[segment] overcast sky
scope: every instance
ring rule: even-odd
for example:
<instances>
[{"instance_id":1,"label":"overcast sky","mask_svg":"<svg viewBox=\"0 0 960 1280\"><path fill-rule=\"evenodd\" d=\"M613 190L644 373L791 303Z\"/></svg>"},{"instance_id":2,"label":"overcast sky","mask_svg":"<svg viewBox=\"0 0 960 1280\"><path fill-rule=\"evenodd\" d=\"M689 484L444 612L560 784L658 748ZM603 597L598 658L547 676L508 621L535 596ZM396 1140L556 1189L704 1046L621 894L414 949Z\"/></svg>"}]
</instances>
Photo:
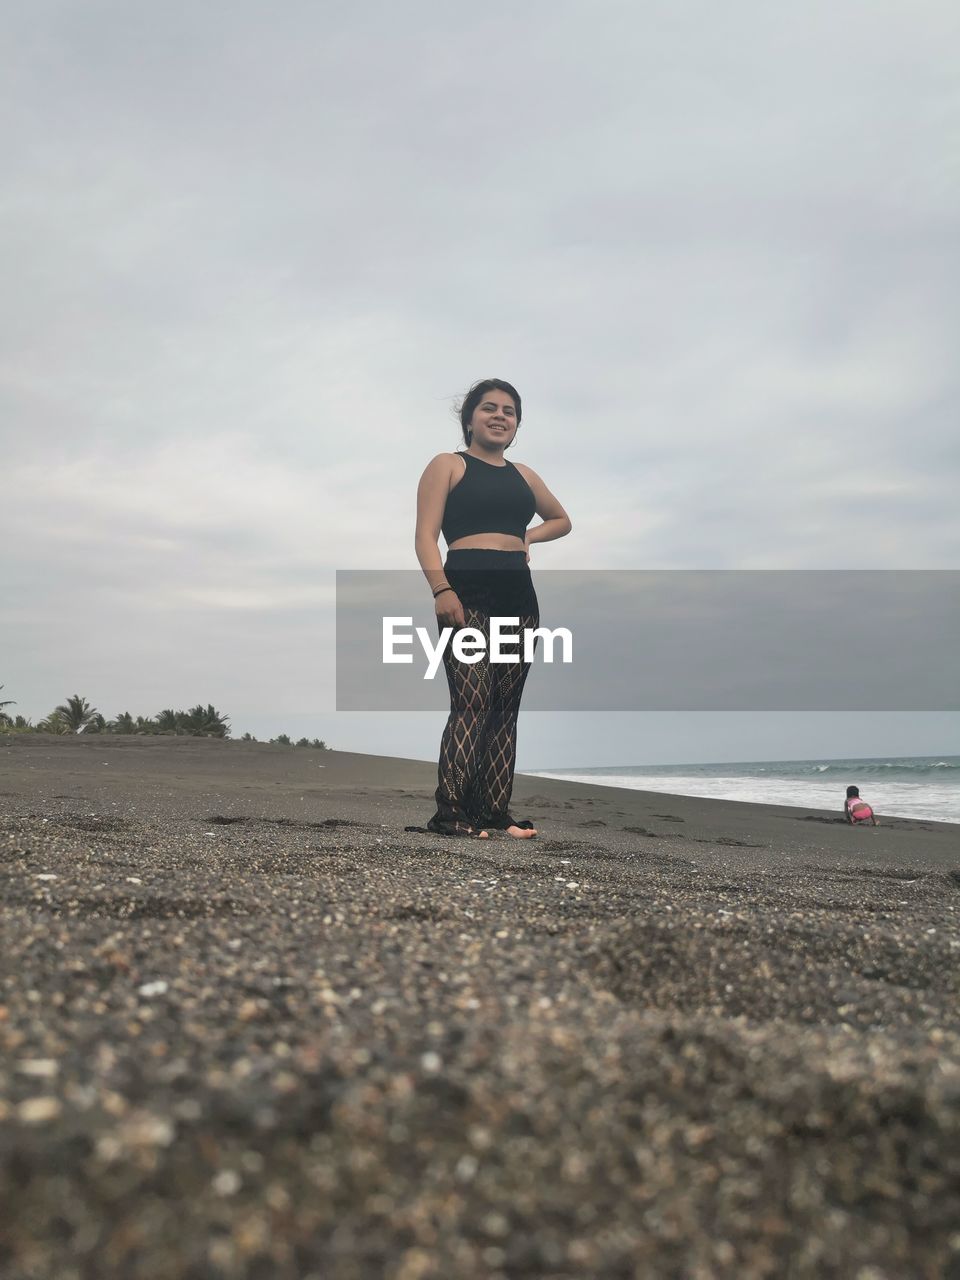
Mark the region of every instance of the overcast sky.
<instances>
[{"instance_id":1,"label":"overcast sky","mask_svg":"<svg viewBox=\"0 0 960 1280\"><path fill-rule=\"evenodd\" d=\"M339 747L431 756L439 718L333 713L334 569L411 567L415 484L428 459L459 442L452 402L478 376L505 376L522 390L525 414L514 456L537 469L574 518L572 537L534 550L534 568L960 568L958 386L959 8L946 0L804 4L533 0L523 3L221 2L35 1L6 9L0 70L3 288L0 292L0 558L0 684L35 719L73 691L111 715L212 701L231 715L235 731L316 733ZM537 715L521 733L521 765L946 750L957 740L958 716L864 718L856 731L830 718L701 721Z\"/></svg>"}]
</instances>

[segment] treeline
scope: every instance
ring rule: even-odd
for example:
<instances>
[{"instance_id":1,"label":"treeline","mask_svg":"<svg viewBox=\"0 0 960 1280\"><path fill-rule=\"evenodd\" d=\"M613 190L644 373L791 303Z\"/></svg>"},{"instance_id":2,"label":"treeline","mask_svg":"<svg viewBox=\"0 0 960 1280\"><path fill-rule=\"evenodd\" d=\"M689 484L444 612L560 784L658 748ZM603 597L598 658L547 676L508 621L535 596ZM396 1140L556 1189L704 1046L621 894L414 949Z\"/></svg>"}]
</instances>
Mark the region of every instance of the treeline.
<instances>
[{"instance_id":1,"label":"treeline","mask_svg":"<svg viewBox=\"0 0 960 1280\"><path fill-rule=\"evenodd\" d=\"M127 710L108 720L83 696L74 694L35 724L20 714L11 715L6 709L16 704L10 700L0 701L0 733L21 733L154 735L228 738L230 734L229 716L222 714L210 703L205 707L201 704L186 710L163 709L153 717L135 716ZM294 743L288 735L282 734L268 741L279 745L309 747L326 751L327 746L323 740L302 738ZM253 735L245 732L240 740L250 742L259 741Z\"/></svg>"}]
</instances>

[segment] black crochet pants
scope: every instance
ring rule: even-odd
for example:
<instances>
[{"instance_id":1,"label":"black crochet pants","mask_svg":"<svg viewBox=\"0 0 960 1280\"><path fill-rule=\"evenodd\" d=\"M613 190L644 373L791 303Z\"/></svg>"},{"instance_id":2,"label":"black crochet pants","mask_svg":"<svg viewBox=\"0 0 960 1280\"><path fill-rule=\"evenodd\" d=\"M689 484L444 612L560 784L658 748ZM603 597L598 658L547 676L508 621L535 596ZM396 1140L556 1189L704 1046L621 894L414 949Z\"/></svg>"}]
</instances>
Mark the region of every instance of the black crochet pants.
<instances>
[{"instance_id":1,"label":"black crochet pants","mask_svg":"<svg viewBox=\"0 0 960 1280\"><path fill-rule=\"evenodd\" d=\"M515 769L518 713L530 663L523 661L523 629L537 627L540 613L523 552L450 551L444 570L463 604L466 624L483 634L487 646L481 659L471 664L457 659L450 640L444 652L444 665L452 704L441 742L436 797L437 811L428 824L430 830L456 835L483 828L501 830L515 823L509 811ZM521 661L504 663L490 661L490 617L517 617L520 642L509 645L510 652L520 651Z\"/></svg>"}]
</instances>

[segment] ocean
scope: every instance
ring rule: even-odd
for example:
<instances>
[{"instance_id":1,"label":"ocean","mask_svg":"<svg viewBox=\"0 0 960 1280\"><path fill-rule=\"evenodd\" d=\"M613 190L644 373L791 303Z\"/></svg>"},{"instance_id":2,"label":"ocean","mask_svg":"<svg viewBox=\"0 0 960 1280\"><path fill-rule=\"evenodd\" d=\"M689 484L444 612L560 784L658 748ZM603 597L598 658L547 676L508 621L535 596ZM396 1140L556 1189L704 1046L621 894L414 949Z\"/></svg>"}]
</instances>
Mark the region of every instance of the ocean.
<instances>
[{"instance_id":1,"label":"ocean","mask_svg":"<svg viewBox=\"0 0 960 1280\"><path fill-rule=\"evenodd\" d=\"M828 810L842 811L847 785L855 783L881 819L885 815L960 823L960 755L935 755L926 757L844 759L643 766L619 766L538 770L532 775L656 792Z\"/></svg>"}]
</instances>

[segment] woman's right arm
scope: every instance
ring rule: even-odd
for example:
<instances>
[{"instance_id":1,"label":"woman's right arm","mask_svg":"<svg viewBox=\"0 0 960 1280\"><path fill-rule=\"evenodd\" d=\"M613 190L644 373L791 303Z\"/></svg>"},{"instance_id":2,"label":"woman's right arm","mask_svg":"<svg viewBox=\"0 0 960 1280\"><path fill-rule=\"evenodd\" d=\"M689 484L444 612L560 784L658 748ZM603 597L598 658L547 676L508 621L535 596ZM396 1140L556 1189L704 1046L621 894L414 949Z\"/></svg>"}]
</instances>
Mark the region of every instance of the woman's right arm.
<instances>
[{"instance_id":1,"label":"woman's right arm","mask_svg":"<svg viewBox=\"0 0 960 1280\"><path fill-rule=\"evenodd\" d=\"M433 593L447 584L439 548L439 540L444 511L452 477L454 459L452 454L441 454L432 459L421 476L417 493L417 511L415 541L416 556ZM437 616L442 625L465 626L462 606L454 591L446 590L435 596Z\"/></svg>"}]
</instances>

